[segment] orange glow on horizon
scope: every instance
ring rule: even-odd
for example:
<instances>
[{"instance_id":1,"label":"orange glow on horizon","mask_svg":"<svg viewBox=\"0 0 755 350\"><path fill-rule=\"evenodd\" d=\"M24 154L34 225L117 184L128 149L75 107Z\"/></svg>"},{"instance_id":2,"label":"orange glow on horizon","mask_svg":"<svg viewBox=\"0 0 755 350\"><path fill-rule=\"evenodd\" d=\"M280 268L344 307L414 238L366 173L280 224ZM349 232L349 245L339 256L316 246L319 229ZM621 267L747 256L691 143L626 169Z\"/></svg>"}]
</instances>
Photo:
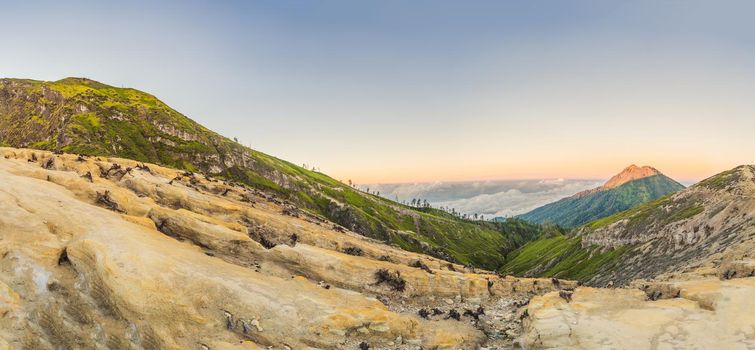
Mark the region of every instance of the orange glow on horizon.
<instances>
[{"instance_id":1,"label":"orange glow on horizon","mask_svg":"<svg viewBox=\"0 0 755 350\"><path fill-rule=\"evenodd\" d=\"M571 163L564 162L559 164L523 164L519 166L507 165L485 165L458 167L452 167L434 166L428 169L419 167L399 169L366 169L362 171L347 171L340 170L332 172L332 176L345 182L349 179L358 184L432 182L440 181L445 182L540 179L607 179L616 174L631 164L652 166L673 179L684 183L695 182L742 164L718 162L707 162L703 161L693 162L673 159L665 162L639 161L601 161L589 164L575 162Z\"/></svg>"}]
</instances>

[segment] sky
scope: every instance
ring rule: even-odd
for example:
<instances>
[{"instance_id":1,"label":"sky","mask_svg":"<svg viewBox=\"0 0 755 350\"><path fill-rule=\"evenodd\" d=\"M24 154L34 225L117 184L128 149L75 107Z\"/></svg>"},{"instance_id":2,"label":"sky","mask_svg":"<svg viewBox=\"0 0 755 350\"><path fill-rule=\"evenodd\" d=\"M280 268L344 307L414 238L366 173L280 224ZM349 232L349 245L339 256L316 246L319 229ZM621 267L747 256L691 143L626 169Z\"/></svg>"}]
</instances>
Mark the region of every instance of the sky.
<instances>
[{"instance_id":1,"label":"sky","mask_svg":"<svg viewBox=\"0 0 755 350\"><path fill-rule=\"evenodd\" d=\"M256 149L296 163L314 166L338 179L366 183L562 178L573 179L606 179L630 164L651 165L679 181L693 182L740 164L755 162L755 25L751 18L755 8L752 1L308 1L0 1L0 76L49 80L78 76L150 92L197 122Z\"/></svg>"}]
</instances>

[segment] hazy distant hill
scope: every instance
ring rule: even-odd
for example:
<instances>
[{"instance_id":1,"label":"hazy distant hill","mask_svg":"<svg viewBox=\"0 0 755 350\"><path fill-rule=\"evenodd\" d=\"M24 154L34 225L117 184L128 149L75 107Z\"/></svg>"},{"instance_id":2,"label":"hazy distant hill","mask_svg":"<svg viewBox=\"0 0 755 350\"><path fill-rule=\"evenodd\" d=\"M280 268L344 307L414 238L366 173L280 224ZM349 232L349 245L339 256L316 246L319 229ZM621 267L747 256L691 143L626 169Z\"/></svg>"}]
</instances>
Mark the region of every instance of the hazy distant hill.
<instances>
[{"instance_id":1,"label":"hazy distant hill","mask_svg":"<svg viewBox=\"0 0 755 350\"><path fill-rule=\"evenodd\" d=\"M116 156L193 171L198 171L258 188L288 201L293 205L321 215L355 232L395 244L403 248L492 269L502 265L504 254L540 234L540 227L520 221L503 224L467 221L433 208L412 208L350 187L323 174L245 147L202 126L168 106L154 96L132 88L118 88L83 78L68 78L54 82L14 79L0 79L0 145L106 156Z\"/></svg>"},{"instance_id":2,"label":"hazy distant hill","mask_svg":"<svg viewBox=\"0 0 755 350\"><path fill-rule=\"evenodd\" d=\"M685 187L652 167L631 165L610 179L602 186L578 193L574 195L546 205L519 216L521 218L531 222L538 223L550 222L568 228L579 226L585 223L622 211L682 189Z\"/></svg>"}]
</instances>

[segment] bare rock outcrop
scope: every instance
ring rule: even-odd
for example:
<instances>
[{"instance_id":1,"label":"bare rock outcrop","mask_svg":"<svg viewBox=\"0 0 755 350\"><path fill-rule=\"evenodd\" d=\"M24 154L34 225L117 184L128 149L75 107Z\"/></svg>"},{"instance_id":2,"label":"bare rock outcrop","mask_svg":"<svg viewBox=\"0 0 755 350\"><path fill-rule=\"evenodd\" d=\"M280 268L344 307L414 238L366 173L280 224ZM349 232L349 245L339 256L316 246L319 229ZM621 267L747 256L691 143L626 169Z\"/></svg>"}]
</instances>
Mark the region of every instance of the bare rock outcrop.
<instances>
[{"instance_id":1,"label":"bare rock outcrop","mask_svg":"<svg viewBox=\"0 0 755 350\"><path fill-rule=\"evenodd\" d=\"M123 159L69 155L24 149L0 148L0 349L418 349L497 349L521 345L531 348L618 348L709 347L716 343L732 349L752 347L755 285L752 239L732 245L683 271L672 271L648 280L635 280L628 289L587 289L570 280L504 277L487 271L471 272L463 266L421 254L404 251L350 231L274 196L203 175Z\"/></svg>"},{"instance_id":2,"label":"bare rock outcrop","mask_svg":"<svg viewBox=\"0 0 755 350\"><path fill-rule=\"evenodd\" d=\"M577 286L574 282L499 276L485 271L473 273L447 261L394 248L344 229L306 211L296 211L271 195L204 176L124 159L87 157L23 149L0 148L0 307L0 348L31 349L253 349L269 347L276 349L358 349L362 343L372 349L474 349L480 346L509 346L521 331L519 314L531 296Z\"/></svg>"},{"instance_id":3,"label":"bare rock outcrop","mask_svg":"<svg viewBox=\"0 0 755 350\"><path fill-rule=\"evenodd\" d=\"M721 280L717 278L697 279L658 284L644 284L642 289L627 288L605 289L582 287L576 289L568 299L555 292L533 298L527 309L528 317L524 322L524 346L533 349L669 349L675 348L724 349L755 349L755 303L751 302L755 294L755 277Z\"/></svg>"}]
</instances>

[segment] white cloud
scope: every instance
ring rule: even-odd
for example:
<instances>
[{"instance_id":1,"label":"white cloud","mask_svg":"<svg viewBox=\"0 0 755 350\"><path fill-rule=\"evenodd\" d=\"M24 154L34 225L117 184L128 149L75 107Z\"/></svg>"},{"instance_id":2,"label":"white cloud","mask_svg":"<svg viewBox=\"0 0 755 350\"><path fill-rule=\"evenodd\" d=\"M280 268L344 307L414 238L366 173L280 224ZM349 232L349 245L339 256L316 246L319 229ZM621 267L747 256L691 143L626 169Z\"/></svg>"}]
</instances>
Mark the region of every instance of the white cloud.
<instances>
[{"instance_id":1,"label":"white cloud","mask_svg":"<svg viewBox=\"0 0 755 350\"><path fill-rule=\"evenodd\" d=\"M599 186L604 182L600 180L540 179L542 180L516 180L465 182L443 182L392 184L374 184L362 186L369 187L371 191L379 191L382 196L391 199L396 199L409 201L413 198L427 199L433 206L451 207L462 213L478 213L490 218L497 216L511 216L521 214L543 205L574 194L581 191Z\"/></svg>"}]
</instances>

